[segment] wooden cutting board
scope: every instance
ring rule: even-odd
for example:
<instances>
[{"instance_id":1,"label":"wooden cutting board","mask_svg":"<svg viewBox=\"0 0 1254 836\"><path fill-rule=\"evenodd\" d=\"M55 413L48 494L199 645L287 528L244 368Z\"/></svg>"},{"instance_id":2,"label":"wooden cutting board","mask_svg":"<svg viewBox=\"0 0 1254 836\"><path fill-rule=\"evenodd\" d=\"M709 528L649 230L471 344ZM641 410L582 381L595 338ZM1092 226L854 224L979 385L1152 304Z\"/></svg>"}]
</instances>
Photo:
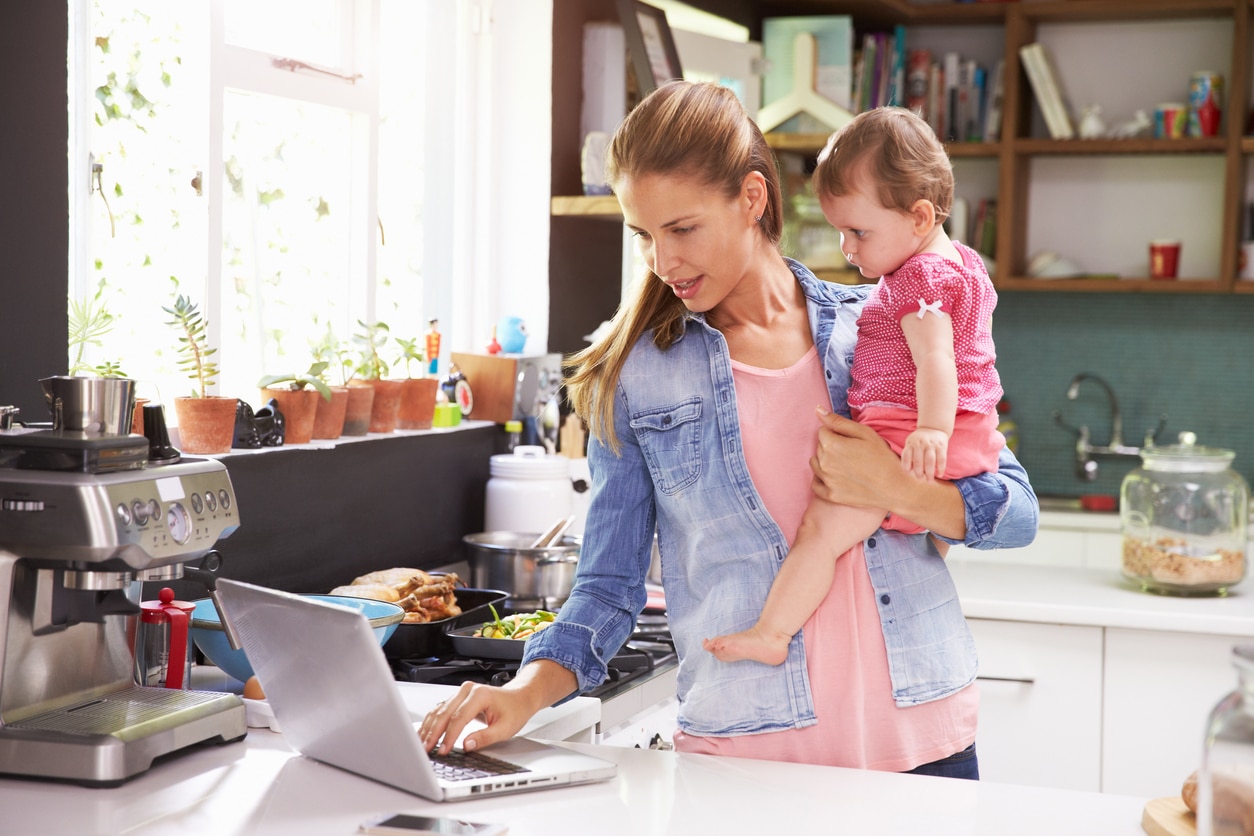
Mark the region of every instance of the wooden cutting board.
<instances>
[{"instance_id":1,"label":"wooden cutting board","mask_svg":"<svg viewBox=\"0 0 1254 836\"><path fill-rule=\"evenodd\" d=\"M1142 827L1149 836L1196 836L1197 832L1195 816L1179 797L1164 797L1150 800L1143 810Z\"/></svg>"}]
</instances>

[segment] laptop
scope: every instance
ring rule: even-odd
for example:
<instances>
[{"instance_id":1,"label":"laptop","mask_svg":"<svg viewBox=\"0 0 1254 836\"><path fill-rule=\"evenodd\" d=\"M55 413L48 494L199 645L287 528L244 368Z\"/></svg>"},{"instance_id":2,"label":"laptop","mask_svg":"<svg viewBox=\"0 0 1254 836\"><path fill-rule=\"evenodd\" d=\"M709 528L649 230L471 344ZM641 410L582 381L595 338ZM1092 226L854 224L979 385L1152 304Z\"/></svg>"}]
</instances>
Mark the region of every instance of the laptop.
<instances>
[{"instance_id":1,"label":"laptop","mask_svg":"<svg viewBox=\"0 0 1254 836\"><path fill-rule=\"evenodd\" d=\"M225 616L235 628L288 744L301 755L437 802L610 780L617 773L614 762L523 738L512 738L475 753L456 749L444 758L424 752L411 716L368 619L355 610L301 596L222 578L216 583Z\"/></svg>"}]
</instances>

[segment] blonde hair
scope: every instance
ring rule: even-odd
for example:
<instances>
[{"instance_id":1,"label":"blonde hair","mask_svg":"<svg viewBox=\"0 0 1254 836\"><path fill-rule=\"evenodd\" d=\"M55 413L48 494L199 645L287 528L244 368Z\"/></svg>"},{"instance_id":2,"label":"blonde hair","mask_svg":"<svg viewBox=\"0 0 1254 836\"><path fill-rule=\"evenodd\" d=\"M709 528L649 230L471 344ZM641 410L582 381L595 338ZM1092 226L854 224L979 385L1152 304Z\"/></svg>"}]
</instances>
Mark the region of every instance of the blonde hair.
<instances>
[{"instance_id":1,"label":"blonde hair","mask_svg":"<svg viewBox=\"0 0 1254 836\"><path fill-rule=\"evenodd\" d=\"M908 212L918 199L931 201L935 208L937 224L949 216L953 201L954 181L951 163L942 144L926 121L911 111L897 107L882 107L861 113L830 137L812 176L812 188L819 198L846 196L855 190L857 178L863 171L877 187L877 199L886 208Z\"/></svg>"},{"instance_id":2,"label":"blonde hair","mask_svg":"<svg viewBox=\"0 0 1254 836\"><path fill-rule=\"evenodd\" d=\"M722 192L730 201L740 193L745 176L756 171L765 178L767 201L757 229L773 246L779 246L783 223L780 183L774 154L731 89L715 84L672 81L657 89L632 110L615 133L607 152L607 180L613 187L624 178L651 175L673 175L692 178ZM621 447L613 431L615 388L631 349L644 333L652 330L654 346L666 351L683 333L686 309L681 300L651 271L638 284L632 297L619 307L608 333L591 346L566 358L573 370L566 379L567 392L575 412L587 422L590 433L617 453Z\"/></svg>"}]
</instances>

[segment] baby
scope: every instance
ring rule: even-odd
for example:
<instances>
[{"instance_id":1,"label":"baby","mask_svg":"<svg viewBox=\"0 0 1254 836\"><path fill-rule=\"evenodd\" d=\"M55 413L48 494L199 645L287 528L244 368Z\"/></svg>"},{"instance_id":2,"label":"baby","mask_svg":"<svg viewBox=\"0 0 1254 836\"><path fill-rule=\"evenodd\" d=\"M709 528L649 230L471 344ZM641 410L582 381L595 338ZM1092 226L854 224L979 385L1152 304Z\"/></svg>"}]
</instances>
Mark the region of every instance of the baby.
<instances>
[{"instance_id":1,"label":"baby","mask_svg":"<svg viewBox=\"0 0 1254 836\"><path fill-rule=\"evenodd\" d=\"M996 406L1002 395L990 328L997 295L978 253L948 237L942 226L953 200L953 173L946 151L924 119L902 108L880 108L862 113L831 137L820 157L812 181L826 220L841 233L842 252L866 279L878 280L859 317L849 402L852 418L873 428L900 454L902 467L921 479L953 478L995 471L1004 439L997 430ZM756 625L748 630L704 640L704 648L724 661L753 660L774 665L785 661L790 641L818 607L833 583L835 560L882 527L916 534L923 529L876 509L837 505L813 497L789 554L778 573Z\"/></svg>"}]
</instances>

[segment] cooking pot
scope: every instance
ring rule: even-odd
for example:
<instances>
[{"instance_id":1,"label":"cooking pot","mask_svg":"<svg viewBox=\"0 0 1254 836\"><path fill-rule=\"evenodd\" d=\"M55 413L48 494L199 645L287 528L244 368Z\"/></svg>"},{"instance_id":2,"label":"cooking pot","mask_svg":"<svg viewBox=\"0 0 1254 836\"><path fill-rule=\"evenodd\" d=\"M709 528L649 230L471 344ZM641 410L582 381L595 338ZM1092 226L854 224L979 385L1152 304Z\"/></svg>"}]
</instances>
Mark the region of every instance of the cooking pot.
<instances>
[{"instance_id":1,"label":"cooking pot","mask_svg":"<svg viewBox=\"0 0 1254 836\"><path fill-rule=\"evenodd\" d=\"M581 541L580 537L566 536L553 545L541 548L530 548L540 533L496 531L466 535L463 539L474 587L504 590L510 594L509 603L513 609L541 608L556 609L569 597L573 584Z\"/></svg>"}]
</instances>

